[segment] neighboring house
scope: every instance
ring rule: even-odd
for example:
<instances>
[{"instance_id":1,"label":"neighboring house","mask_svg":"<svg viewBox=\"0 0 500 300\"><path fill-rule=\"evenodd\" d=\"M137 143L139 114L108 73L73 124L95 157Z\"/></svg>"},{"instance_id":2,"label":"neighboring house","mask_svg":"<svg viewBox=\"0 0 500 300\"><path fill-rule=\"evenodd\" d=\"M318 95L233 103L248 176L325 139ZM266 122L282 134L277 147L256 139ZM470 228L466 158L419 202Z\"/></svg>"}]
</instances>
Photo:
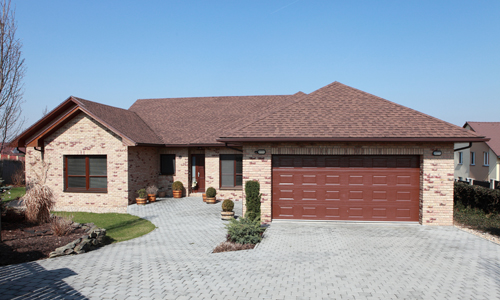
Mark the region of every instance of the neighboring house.
<instances>
[{"instance_id":1,"label":"neighboring house","mask_svg":"<svg viewBox=\"0 0 500 300\"><path fill-rule=\"evenodd\" d=\"M148 99L138 100L127 110L109 106L73 97L69 98L14 140L12 147L27 147L27 181L33 180L46 165L47 183L54 189L57 199L56 210L107 211L125 212L127 205L135 203L136 191L151 184L170 189L172 181L179 180L186 186L185 196L199 196L211 185L218 190L217 199L244 200L244 183L249 180L260 181L262 220L267 222L277 219L379 221L414 221L422 224L453 225L453 145L458 142L480 142L486 140L483 136L340 83L335 82L309 94L299 92L293 95ZM191 189L193 180L199 184Z\"/></svg>"},{"instance_id":2,"label":"neighboring house","mask_svg":"<svg viewBox=\"0 0 500 300\"><path fill-rule=\"evenodd\" d=\"M455 178L463 181L470 179L481 181L500 181L500 122L466 122L463 127L489 139L490 141L473 143L470 148L463 149L455 152ZM455 146L456 149L468 147L469 143L460 143Z\"/></svg>"}]
</instances>

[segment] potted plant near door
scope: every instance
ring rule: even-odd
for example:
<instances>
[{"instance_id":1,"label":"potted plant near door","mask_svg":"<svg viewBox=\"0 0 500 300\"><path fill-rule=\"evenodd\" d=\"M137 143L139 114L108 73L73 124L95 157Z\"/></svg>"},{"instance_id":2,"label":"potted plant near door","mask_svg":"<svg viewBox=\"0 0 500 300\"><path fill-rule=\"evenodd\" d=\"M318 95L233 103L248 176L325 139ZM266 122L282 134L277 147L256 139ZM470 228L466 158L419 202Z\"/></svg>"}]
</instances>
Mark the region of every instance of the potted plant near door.
<instances>
[{"instance_id":1,"label":"potted plant near door","mask_svg":"<svg viewBox=\"0 0 500 300\"><path fill-rule=\"evenodd\" d=\"M202 194L203 202L206 202L206 193L204 193Z\"/></svg>"},{"instance_id":2,"label":"potted plant near door","mask_svg":"<svg viewBox=\"0 0 500 300\"><path fill-rule=\"evenodd\" d=\"M208 204L212 204L216 203L216 192L215 188L211 187L209 187L206 191L206 203Z\"/></svg>"},{"instance_id":3,"label":"potted plant near door","mask_svg":"<svg viewBox=\"0 0 500 300\"><path fill-rule=\"evenodd\" d=\"M232 218L234 218L234 212L233 210L234 206L234 202L231 200L227 199L222 202L222 206L221 219L224 220L229 220Z\"/></svg>"},{"instance_id":4,"label":"potted plant near door","mask_svg":"<svg viewBox=\"0 0 500 300\"><path fill-rule=\"evenodd\" d=\"M158 191L158 189L155 185L151 185L146 188L146 190L148 197L149 202L155 202L156 200L156 195Z\"/></svg>"},{"instance_id":5,"label":"potted plant near door","mask_svg":"<svg viewBox=\"0 0 500 300\"><path fill-rule=\"evenodd\" d=\"M146 195L147 195L146 189L142 188L144 189L140 189L137 191L138 197L137 199L136 197L136 201L137 205L143 205L147 204L147 199Z\"/></svg>"},{"instance_id":6,"label":"potted plant near door","mask_svg":"<svg viewBox=\"0 0 500 300\"><path fill-rule=\"evenodd\" d=\"M180 198L182 197L183 187L184 189L182 182L178 181L174 181L172 185L173 195L174 198Z\"/></svg>"},{"instance_id":7,"label":"potted plant near door","mask_svg":"<svg viewBox=\"0 0 500 300\"><path fill-rule=\"evenodd\" d=\"M160 187L158 193L158 197L162 198L165 197L166 197L166 191L162 188L164 187Z\"/></svg>"}]
</instances>

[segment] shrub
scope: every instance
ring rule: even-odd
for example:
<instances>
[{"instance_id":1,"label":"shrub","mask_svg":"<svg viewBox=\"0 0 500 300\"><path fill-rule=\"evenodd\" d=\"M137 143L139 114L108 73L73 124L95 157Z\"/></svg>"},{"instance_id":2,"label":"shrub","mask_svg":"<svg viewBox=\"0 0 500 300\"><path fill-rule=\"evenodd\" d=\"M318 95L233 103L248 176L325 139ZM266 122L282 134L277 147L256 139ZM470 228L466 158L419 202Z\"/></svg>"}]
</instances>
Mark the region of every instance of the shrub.
<instances>
[{"instance_id":1,"label":"shrub","mask_svg":"<svg viewBox=\"0 0 500 300\"><path fill-rule=\"evenodd\" d=\"M71 226L73 222L72 220L73 216L66 217L62 217L54 216L51 221L51 228L55 235L58 236L63 236L69 234L72 230L72 226Z\"/></svg>"},{"instance_id":2,"label":"shrub","mask_svg":"<svg viewBox=\"0 0 500 300\"><path fill-rule=\"evenodd\" d=\"M147 194L152 194L156 195L159 189L154 185L150 185L152 186L148 186L146 189Z\"/></svg>"},{"instance_id":3,"label":"shrub","mask_svg":"<svg viewBox=\"0 0 500 300\"><path fill-rule=\"evenodd\" d=\"M139 189L137 192L139 198L146 198L147 196L147 194L146 189Z\"/></svg>"},{"instance_id":4,"label":"shrub","mask_svg":"<svg viewBox=\"0 0 500 300\"><path fill-rule=\"evenodd\" d=\"M244 244L255 244L259 243L262 239L262 234L265 229L261 227L259 217L253 220L248 218L239 218L238 220L234 219L230 220L226 227L228 231L228 241L235 243Z\"/></svg>"},{"instance_id":5,"label":"shrub","mask_svg":"<svg viewBox=\"0 0 500 300\"><path fill-rule=\"evenodd\" d=\"M225 242L220 243L222 244L217 245L215 249L214 248L213 253L225 252L243 250L252 249L256 246L252 244L240 244L228 242L227 241Z\"/></svg>"},{"instance_id":6,"label":"shrub","mask_svg":"<svg viewBox=\"0 0 500 300\"><path fill-rule=\"evenodd\" d=\"M25 164L23 160L22 165L23 166L19 167L13 174L12 173L11 180L14 186L18 187L26 185L25 184Z\"/></svg>"},{"instance_id":7,"label":"shrub","mask_svg":"<svg viewBox=\"0 0 500 300\"><path fill-rule=\"evenodd\" d=\"M211 198L215 197L217 192L216 192L215 188L211 187L209 187L206 191L206 197Z\"/></svg>"},{"instance_id":8,"label":"shrub","mask_svg":"<svg viewBox=\"0 0 500 300\"><path fill-rule=\"evenodd\" d=\"M176 182L173 182L172 187L172 189L178 191L182 191L184 187L183 186L182 182L178 181L174 181Z\"/></svg>"},{"instance_id":9,"label":"shrub","mask_svg":"<svg viewBox=\"0 0 500 300\"><path fill-rule=\"evenodd\" d=\"M23 201L26 206L26 213L25 211L26 218L29 222L38 223L44 223L50 221L50 211L55 205L54 197L52 189L46 185L43 185L37 182L35 182L28 185L26 193L22 198Z\"/></svg>"},{"instance_id":10,"label":"shrub","mask_svg":"<svg viewBox=\"0 0 500 300\"><path fill-rule=\"evenodd\" d=\"M257 219L255 218L260 218L260 212L261 214L260 208L261 202L260 185L258 181L247 181L245 185L246 205L246 217L252 220Z\"/></svg>"},{"instance_id":11,"label":"shrub","mask_svg":"<svg viewBox=\"0 0 500 300\"><path fill-rule=\"evenodd\" d=\"M234 202L231 200L227 199L223 201L222 206L222 210L225 212L231 212L233 210L234 206Z\"/></svg>"},{"instance_id":12,"label":"shrub","mask_svg":"<svg viewBox=\"0 0 500 300\"><path fill-rule=\"evenodd\" d=\"M454 189L454 204L461 203L463 206L473 208L478 208L482 210L486 213L500 213L500 191L486 188L479 186L472 186L465 183L459 182L455 182Z\"/></svg>"}]
</instances>

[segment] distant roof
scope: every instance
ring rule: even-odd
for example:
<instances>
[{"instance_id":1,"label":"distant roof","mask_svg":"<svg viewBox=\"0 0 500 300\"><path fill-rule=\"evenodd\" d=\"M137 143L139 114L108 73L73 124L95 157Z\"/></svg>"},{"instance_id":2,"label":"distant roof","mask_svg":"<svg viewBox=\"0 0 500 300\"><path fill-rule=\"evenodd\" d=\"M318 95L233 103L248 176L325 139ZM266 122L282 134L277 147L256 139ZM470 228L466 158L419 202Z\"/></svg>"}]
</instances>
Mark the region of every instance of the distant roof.
<instances>
[{"instance_id":1,"label":"distant roof","mask_svg":"<svg viewBox=\"0 0 500 300\"><path fill-rule=\"evenodd\" d=\"M491 139L486 143L496 155L500 157L500 122L465 122L464 128L468 124L475 133L486 137Z\"/></svg>"},{"instance_id":2,"label":"distant roof","mask_svg":"<svg viewBox=\"0 0 500 300\"><path fill-rule=\"evenodd\" d=\"M220 141L305 140L405 140L410 141L431 140L455 141L481 138L480 135L409 108L337 82L335 82L309 94L299 97L289 104L272 111L266 112L250 122L239 127L235 126L233 131L220 137Z\"/></svg>"}]
</instances>

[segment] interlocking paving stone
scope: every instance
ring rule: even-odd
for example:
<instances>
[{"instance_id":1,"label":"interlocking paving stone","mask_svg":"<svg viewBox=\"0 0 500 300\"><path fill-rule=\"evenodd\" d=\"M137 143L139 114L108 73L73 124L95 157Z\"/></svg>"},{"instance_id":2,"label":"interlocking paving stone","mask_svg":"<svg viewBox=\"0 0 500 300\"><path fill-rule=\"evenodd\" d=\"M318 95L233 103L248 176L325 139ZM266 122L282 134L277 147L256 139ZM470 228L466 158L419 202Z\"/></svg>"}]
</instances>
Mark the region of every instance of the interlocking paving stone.
<instances>
[{"instance_id":1,"label":"interlocking paving stone","mask_svg":"<svg viewBox=\"0 0 500 300\"><path fill-rule=\"evenodd\" d=\"M107 246L85 254L57 258L22 264L0 267L0 299L238 299L477 299L500 299L500 246L452 227L429 227L417 225L373 224L352 224L328 222L273 222L266 231L262 243L253 250L212 254L211 250L225 239L225 222L220 219L220 203L208 206L199 198L167 198L145 206L129 205L129 213L148 219L158 227L154 231L140 238ZM241 202L236 202L235 209L237 215L241 213Z\"/></svg>"}]
</instances>

